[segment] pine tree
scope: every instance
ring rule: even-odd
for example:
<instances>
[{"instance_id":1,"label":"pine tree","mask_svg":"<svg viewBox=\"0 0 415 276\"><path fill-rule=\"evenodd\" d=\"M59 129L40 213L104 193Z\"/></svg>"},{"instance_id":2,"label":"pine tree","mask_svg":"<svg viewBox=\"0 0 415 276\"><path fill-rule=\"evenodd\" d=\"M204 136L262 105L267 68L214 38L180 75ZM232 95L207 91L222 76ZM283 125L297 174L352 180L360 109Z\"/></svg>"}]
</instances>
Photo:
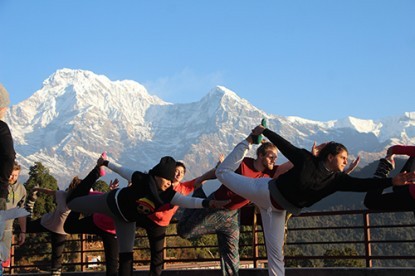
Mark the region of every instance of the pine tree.
<instances>
[{"instance_id":1,"label":"pine tree","mask_svg":"<svg viewBox=\"0 0 415 276\"><path fill-rule=\"evenodd\" d=\"M59 188L57 184L57 180L53 176L49 174L49 169L43 166L42 162L35 162L35 165L30 167L29 175L29 179L25 182L26 189L28 193L36 186L53 190L58 190ZM39 193L39 195L35 205L34 211L34 215L33 219L39 218L44 214L52 211L56 208L56 204L54 202L54 198L50 196Z\"/></svg>"}]
</instances>

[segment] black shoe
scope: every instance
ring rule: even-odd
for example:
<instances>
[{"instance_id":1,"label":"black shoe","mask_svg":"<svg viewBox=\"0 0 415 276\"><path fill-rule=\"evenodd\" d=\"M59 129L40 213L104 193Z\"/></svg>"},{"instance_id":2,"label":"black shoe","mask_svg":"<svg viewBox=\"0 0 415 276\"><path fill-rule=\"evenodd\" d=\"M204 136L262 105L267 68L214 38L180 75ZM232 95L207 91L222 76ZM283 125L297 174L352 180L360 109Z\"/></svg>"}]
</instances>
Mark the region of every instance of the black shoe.
<instances>
[{"instance_id":1,"label":"black shoe","mask_svg":"<svg viewBox=\"0 0 415 276\"><path fill-rule=\"evenodd\" d=\"M32 190L27 199L25 206L25 209L31 214L28 216L33 217L34 207L36 201L38 197L38 191L34 191ZM35 188L37 187L39 186L35 186Z\"/></svg>"},{"instance_id":2,"label":"black shoe","mask_svg":"<svg viewBox=\"0 0 415 276\"><path fill-rule=\"evenodd\" d=\"M384 158L379 159L379 163L375 173L374 172L374 177L377 178L384 178L388 177L389 173L394 169L394 164L391 163L391 162Z\"/></svg>"},{"instance_id":3,"label":"black shoe","mask_svg":"<svg viewBox=\"0 0 415 276\"><path fill-rule=\"evenodd\" d=\"M254 144L261 144L262 139L263 141L263 137L262 133L261 135L255 135L251 134L250 136L251 136L253 143Z\"/></svg>"},{"instance_id":4,"label":"black shoe","mask_svg":"<svg viewBox=\"0 0 415 276\"><path fill-rule=\"evenodd\" d=\"M62 269L60 268L58 269L53 269L51 270L51 274L50 275L56 276L60 276L62 272Z\"/></svg>"}]
</instances>

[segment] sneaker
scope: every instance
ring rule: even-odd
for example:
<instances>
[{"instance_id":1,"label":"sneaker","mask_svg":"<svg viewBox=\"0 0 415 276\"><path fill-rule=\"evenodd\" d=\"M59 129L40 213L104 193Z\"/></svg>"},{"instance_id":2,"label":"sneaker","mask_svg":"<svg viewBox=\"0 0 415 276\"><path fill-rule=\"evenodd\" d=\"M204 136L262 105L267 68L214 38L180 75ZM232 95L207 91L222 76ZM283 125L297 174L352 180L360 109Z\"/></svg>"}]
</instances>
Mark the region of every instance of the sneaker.
<instances>
[{"instance_id":1,"label":"sneaker","mask_svg":"<svg viewBox=\"0 0 415 276\"><path fill-rule=\"evenodd\" d=\"M262 134L258 135L252 135L251 133L251 136L253 140L253 144L261 144L262 140L263 140L263 136ZM265 118L264 117L261 121L261 125L266 128L267 127L267 123Z\"/></svg>"},{"instance_id":2,"label":"sneaker","mask_svg":"<svg viewBox=\"0 0 415 276\"><path fill-rule=\"evenodd\" d=\"M379 159L379 163L375 173L374 172L374 177L377 178L384 178L388 177L389 173L394 169L394 163L393 159L388 160L384 158Z\"/></svg>"},{"instance_id":3,"label":"sneaker","mask_svg":"<svg viewBox=\"0 0 415 276\"><path fill-rule=\"evenodd\" d=\"M101 177L106 175L105 166L100 166L99 171L99 173ZM105 160L107 160L107 155L105 151L101 154L101 157Z\"/></svg>"},{"instance_id":4,"label":"sneaker","mask_svg":"<svg viewBox=\"0 0 415 276\"><path fill-rule=\"evenodd\" d=\"M61 275L62 271L62 269L61 268L57 269L53 269L52 267L51 274L50 275L58 276Z\"/></svg>"},{"instance_id":5,"label":"sneaker","mask_svg":"<svg viewBox=\"0 0 415 276\"><path fill-rule=\"evenodd\" d=\"M38 191L34 191L32 190L27 199L25 206L25 209L31 214L28 216L32 217L33 216L34 208L35 203L38 197ZM40 186L36 185L35 188L39 187Z\"/></svg>"},{"instance_id":6,"label":"sneaker","mask_svg":"<svg viewBox=\"0 0 415 276\"><path fill-rule=\"evenodd\" d=\"M251 133L251 137L253 141L253 144L260 144L263 139L263 135L262 134L260 135L252 135Z\"/></svg>"}]
</instances>

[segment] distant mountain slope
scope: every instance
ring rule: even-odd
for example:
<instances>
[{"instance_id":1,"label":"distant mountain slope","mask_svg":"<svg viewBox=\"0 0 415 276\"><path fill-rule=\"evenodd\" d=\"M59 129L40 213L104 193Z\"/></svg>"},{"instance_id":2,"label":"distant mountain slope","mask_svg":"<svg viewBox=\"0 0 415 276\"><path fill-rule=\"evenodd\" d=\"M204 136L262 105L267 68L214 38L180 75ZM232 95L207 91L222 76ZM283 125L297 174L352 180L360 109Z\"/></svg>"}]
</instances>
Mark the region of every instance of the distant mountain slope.
<instances>
[{"instance_id":1,"label":"distant mountain slope","mask_svg":"<svg viewBox=\"0 0 415 276\"><path fill-rule=\"evenodd\" d=\"M285 117L273 114L267 114L240 97L234 92L222 86L215 87L199 101L185 104L172 104L150 95L141 84L129 80L111 81L107 77L83 70L62 69L57 71L44 81L42 88L24 101L10 108L6 118L12 130L19 161L27 168L37 161L42 162L58 180L63 189L74 175L84 176L93 166L96 159L102 151L107 150L110 158L131 168L144 171L149 170L163 155L170 155L177 159L184 160L188 168L187 179L197 176L213 166L221 153L228 153L234 145L248 135L253 126L257 125L263 117L267 118L269 128L279 133L295 145L309 149L314 141L320 142L335 140L343 143L349 148L352 159L359 154L362 158L362 166L382 156L386 147L395 143L415 144L415 112L406 112L400 116L386 118L379 120L363 120L351 117L333 121L321 122L295 117ZM285 161L282 156L278 162Z\"/></svg>"}]
</instances>

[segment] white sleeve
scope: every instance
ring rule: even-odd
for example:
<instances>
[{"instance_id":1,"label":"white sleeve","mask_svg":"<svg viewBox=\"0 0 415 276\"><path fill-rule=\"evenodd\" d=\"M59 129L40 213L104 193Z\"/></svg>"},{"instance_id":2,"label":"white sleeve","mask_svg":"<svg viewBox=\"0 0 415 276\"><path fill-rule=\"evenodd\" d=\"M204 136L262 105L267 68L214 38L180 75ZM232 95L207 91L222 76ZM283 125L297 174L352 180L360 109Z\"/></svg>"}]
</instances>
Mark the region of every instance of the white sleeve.
<instances>
[{"instance_id":1,"label":"white sleeve","mask_svg":"<svg viewBox=\"0 0 415 276\"><path fill-rule=\"evenodd\" d=\"M177 192L176 192L170 203L174 205L176 205L180 207L194 209L194 208L201 209L199 208L204 208L202 205L203 200L206 200L203 198L198 198L190 196L185 196Z\"/></svg>"},{"instance_id":2,"label":"white sleeve","mask_svg":"<svg viewBox=\"0 0 415 276\"><path fill-rule=\"evenodd\" d=\"M118 165L114 163L109 162L107 166L110 169L114 172L118 174L129 182L131 182L132 176L135 171L128 168L124 168L119 165Z\"/></svg>"}]
</instances>

